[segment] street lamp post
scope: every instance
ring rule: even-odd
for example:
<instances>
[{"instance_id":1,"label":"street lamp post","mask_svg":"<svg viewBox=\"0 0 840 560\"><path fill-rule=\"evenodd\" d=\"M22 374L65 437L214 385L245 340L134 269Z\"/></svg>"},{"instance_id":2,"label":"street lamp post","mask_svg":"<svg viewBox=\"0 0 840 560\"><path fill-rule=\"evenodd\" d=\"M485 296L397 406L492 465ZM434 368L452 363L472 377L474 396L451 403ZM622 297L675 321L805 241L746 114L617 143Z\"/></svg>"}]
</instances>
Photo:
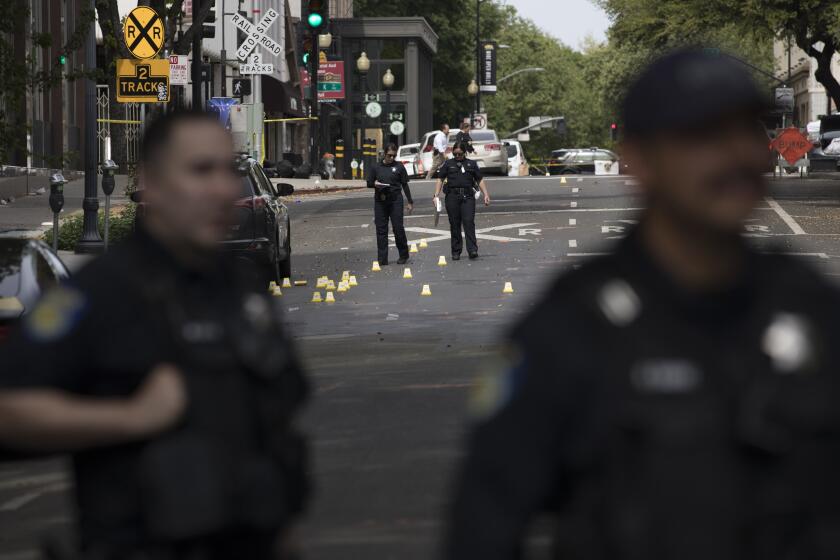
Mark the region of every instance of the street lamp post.
<instances>
[{"instance_id":1,"label":"street lamp post","mask_svg":"<svg viewBox=\"0 0 840 560\"><path fill-rule=\"evenodd\" d=\"M481 97L479 84L481 75L480 64L481 57L480 46L480 10L481 0L476 0L476 17L475 40L475 80L477 88L475 92L475 108L474 113L481 113Z\"/></svg>"},{"instance_id":2,"label":"street lamp post","mask_svg":"<svg viewBox=\"0 0 840 560\"><path fill-rule=\"evenodd\" d=\"M390 68L388 68L382 78L382 83L385 89L386 98L385 107L385 118L386 136L389 142L393 141L391 137L390 130L391 96L391 89L394 84L395 78Z\"/></svg>"},{"instance_id":3,"label":"street lamp post","mask_svg":"<svg viewBox=\"0 0 840 560\"><path fill-rule=\"evenodd\" d=\"M468 94L474 97L479 93L479 87L474 78L467 86L467 90ZM472 126L474 121L476 112L474 107L470 120L470 126Z\"/></svg>"},{"instance_id":4,"label":"street lamp post","mask_svg":"<svg viewBox=\"0 0 840 560\"><path fill-rule=\"evenodd\" d=\"M497 86L502 83L502 82L522 73L533 72L542 72L546 69L539 67L533 67L531 68L526 68L520 69L509 74L497 80Z\"/></svg>"},{"instance_id":5,"label":"street lamp post","mask_svg":"<svg viewBox=\"0 0 840 560\"><path fill-rule=\"evenodd\" d=\"M362 89L364 101L363 105L362 128L362 146L366 145L366 129L367 119L366 106L368 89L367 80L367 75L370 68L370 61L365 52L362 52L356 62L356 67L361 76L362 84ZM370 168L367 164L368 157L364 148L361 159L363 167Z\"/></svg>"}]
</instances>

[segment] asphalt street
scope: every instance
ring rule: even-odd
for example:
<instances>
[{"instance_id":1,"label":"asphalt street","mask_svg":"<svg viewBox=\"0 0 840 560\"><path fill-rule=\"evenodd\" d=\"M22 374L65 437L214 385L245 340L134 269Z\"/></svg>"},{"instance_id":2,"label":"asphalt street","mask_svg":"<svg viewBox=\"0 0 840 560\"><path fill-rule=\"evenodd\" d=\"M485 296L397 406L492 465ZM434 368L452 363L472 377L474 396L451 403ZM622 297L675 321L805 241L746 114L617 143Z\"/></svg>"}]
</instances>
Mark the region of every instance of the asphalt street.
<instances>
[{"instance_id":1,"label":"asphalt street","mask_svg":"<svg viewBox=\"0 0 840 560\"><path fill-rule=\"evenodd\" d=\"M416 211L405 219L410 242L426 239L429 246L410 256L411 279L403 279L404 267L392 264L375 273L370 270L376 254L372 194L366 191L291 196L294 279L307 279L308 286L285 289L282 298L290 331L297 340L316 390L302 423L313 438L315 499L300 532L305 558L316 560L416 560L435 557L451 478L467 422L467 394L476 374L495 365L505 330L532 305L551 278L606 250L626 233L638 216L642 201L631 179L623 177L571 177L562 185L559 177L489 178L492 206L478 208L479 260L451 262L446 215L436 228L433 223L431 181L412 182ZM792 178L772 181L769 195L757 208L743 231L760 250L795 253L827 275L840 278L840 181ZM35 550L43 535L65 531L73 516L67 497L68 481L61 463L53 461L0 465L0 560L35 558ZM324 274L337 281L345 269L358 278L358 287L336 295L336 303L310 303L316 278ZM505 282L511 282L514 294L502 294ZM424 283L429 285L432 296L420 296ZM448 265L437 266L442 254Z\"/></svg>"}]
</instances>

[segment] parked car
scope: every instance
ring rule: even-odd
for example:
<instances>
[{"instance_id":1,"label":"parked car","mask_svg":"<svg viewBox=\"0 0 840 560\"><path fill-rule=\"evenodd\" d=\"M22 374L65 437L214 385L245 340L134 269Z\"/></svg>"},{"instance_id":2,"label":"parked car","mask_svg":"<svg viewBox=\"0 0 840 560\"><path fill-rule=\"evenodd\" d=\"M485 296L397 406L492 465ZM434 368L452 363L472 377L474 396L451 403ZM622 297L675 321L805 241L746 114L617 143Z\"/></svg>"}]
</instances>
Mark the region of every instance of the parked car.
<instances>
[{"instance_id":1,"label":"parked car","mask_svg":"<svg viewBox=\"0 0 840 560\"><path fill-rule=\"evenodd\" d=\"M70 277L69 272L64 264L48 245L41 241L25 239L3 238L0 241L0 341L4 340L23 316L30 312L37 301L45 291Z\"/></svg>"},{"instance_id":2,"label":"parked car","mask_svg":"<svg viewBox=\"0 0 840 560\"><path fill-rule=\"evenodd\" d=\"M268 179L259 163L249 158L240 161L241 185L241 196L235 204L235 219L228 232L223 244L224 249L233 252L236 256L248 259L254 262L265 271L267 279L281 282L283 278L291 277L291 233L288 209L280 197L291 195L294 191L293 186L285 183L273 183Z\"/></svg>"},{"instance_id":3,"label":"parked car","mask_svg":"<svg viewBox=\"0 0 840 560\"><path fill-rule=\"evenodd\" d=\"M422 165L419 161L420 147L419 143L400 145L396 160L404 164L409 177L415 177L422 174Z\"/></svg>"},{"instance_id":4,"label":"parked car","mask_svg":"<svg viewBox=\"0 0 840 560\"><path fill-rule=\"evenodd\" d=\"M493 173L507 176L509 167L507 150L494 130L484 129L482 130L472 130L470 134L472 138L472 146L476 152L468 154L468 158L476 161L480 169L485 173ZM452 158L451 152L458 131L450 131L448 140L449 146L447 150L447 157Z\"/></svg>"},{"instance_id":5,"label":"parked car","mask_svg":"<svg viewBox=\"0 0 840 560\"><path fill-rule=\"evenodd\" d=\"M523 149L521 144L518 140L512 139L502 141L507 151L508 157L509 170L508 175L511 176L525 176L529 175L529 170L527 161L525 158Z\"/></svg>"},{"instance_id":6,"label":"parked car","mask_svg":"<svg viewBox=\"0 0 840 560\"><path fill-rule=\"evenodd\" d=\"M558 158L552 157L547 164L547 169L551 175L566 174L595 174L595 161L601 161L618 162L619 158L617 154L609 150L594 147L587 149L577 149L567 150L565 154Z\"/></svg>"}]
</instances>

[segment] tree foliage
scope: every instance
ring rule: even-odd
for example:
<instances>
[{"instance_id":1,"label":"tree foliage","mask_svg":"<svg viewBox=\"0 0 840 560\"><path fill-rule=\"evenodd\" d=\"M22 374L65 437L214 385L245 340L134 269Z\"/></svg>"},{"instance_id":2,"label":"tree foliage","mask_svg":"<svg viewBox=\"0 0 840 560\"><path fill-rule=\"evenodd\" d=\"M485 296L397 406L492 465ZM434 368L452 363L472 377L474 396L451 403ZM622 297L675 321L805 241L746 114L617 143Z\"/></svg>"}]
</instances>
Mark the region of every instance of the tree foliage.
<instances>
[{"instance_id":1,"label":"tree foliage","mask_svg":"<svg viewBox=\"0 0 840 560\"><path fill-rule=\"evenodd\" d=\"M708 0L704 2L687 2L683 0L599 0L599 4L609 13L613 21L609 37L616 45L657 51L687 43L700 44L716 44L772 72L772 40L788 38L817 61L816 78L825 88L836 104L840 107L840 84L831 71L831 61L840 47L840 3L835 0Z\"/></svg>"}]
</instances>

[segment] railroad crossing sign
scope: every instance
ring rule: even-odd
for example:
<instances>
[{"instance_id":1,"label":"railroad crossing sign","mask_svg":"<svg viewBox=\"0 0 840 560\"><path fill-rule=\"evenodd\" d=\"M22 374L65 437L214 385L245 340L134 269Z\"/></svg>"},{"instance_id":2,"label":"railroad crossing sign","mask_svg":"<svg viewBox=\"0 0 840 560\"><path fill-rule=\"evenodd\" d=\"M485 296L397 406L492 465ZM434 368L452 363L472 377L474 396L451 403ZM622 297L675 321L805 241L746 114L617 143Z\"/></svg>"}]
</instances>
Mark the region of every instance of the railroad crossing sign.
<instances>
[{"instance_id":1,"label":"railroad crossing sign","mask_svg":"<svg viewBox=\"0 0 840 560\"><path fill-rule=\"evenodd\" d=\"M283 52L283 48L265 34L280 14L276 10L269 8L261 20L255 25L248 21L245 17L238 13L233 13L229 19L232 24L248 35L240 46L237 52L237 58L243 62L247 61L249 56L257 45L261 45L275 56L281 56Z\"/></svg>"},{"instance_id":2,"label":"railroad crossing sign","mask_svg":"<svg viewBox=\"0 0 840 560\"><path fill-rule=\"evenodd\" d=\"M240 74L246 75L255 74L270 74L274 72L274 65L270 63L263 63L261 53L253 53L251 56L251 61L240 65Z\"/></svg>"},{"instance_id":3,"label":"railroad crossing sign","mask_svg":"<svg viewBox=\"0 0 840 560\"><path fill-rule=\"evenodd\" d=\"M138 6L130 12L123 25L124 39L129 52L135 57L141 59L147 59L155 57L163 46L165 35L163 21L154 9L146 6Z\"/></svg>"},{"instance_id":4,"label":"railroad crossing sign","mask_svg":"<svg viewBox=\"0 0 840 560\"><path fill-rule=\"evenodd\" d=\"M777 150L782 157L792 166L815 146L797 127L791 127L782 131L770 144L771 148Z\"/></svg>"},{"instance_id":5,"label":"railroad crossing sign","mask_svg":"<svg viewBox=\"0 0 840 560\"><path fill-rule=\"evenodd\" d=\"M149 103L168 102L170 89L169 76L169 59L153 59L140 61L131 59L118 59L116 83L117 93L117 101L122 103L133 102L144 102Z\"/></svg>"}]
</instances>

